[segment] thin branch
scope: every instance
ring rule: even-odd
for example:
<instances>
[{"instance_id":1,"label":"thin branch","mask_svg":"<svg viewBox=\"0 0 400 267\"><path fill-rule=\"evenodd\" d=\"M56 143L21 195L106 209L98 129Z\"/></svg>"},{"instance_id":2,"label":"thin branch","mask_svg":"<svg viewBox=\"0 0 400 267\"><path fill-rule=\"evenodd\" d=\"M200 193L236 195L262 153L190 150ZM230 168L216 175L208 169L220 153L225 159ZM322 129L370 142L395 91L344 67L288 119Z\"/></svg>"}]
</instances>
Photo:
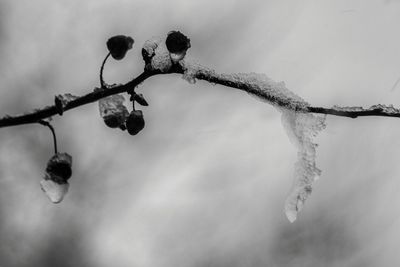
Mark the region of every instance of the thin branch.
<instances>
[{"instance_id":1,"label":"thin branch","mask_svg":"<svg viewBox=\"0 0 400 267\"><path fill-rule=\"evenodd\" d=\"M108 96L125 92L131 92L138 85L148 78L155 75L172 73L183 74L184 70L179 64L175 64L168 72L163 72L151 70L146 70L138 76L128 83L110 88L97 88L92 92L82 96L67 100L63 104L63 112L83 105L91 103ZM359 107L334 107L330 108L316 107L309 106L304 108L293 109L302 112L307 112L325 114L353 118L364 116L400 117L400 110L392 107L393 106L375 105L366 109ZM284 107L289 107L293 104L287 99L278 99L266 92L256 90L247 84L228 79L229 75L220 75L212 72L210 76L200 72L194 76L198 79L225 86L242 90L266 100L270 101L279 106ZM36 123L46 118L59 114L56 105L51 105L22 115L12 116L7 115L0 119L0 128L31 123Z\"/></svg>"},{"instance_id":2,"label":"thin branch","mask_svg":"<svg viewBox=\"0 0 400 267\"><path fill-rule=\"evenodd\" d=\"M58 152L57 145L57 141L54 127L47 121L43 120L39 120L38 123L42 125L46 126L51 130L53 137L54 149L56 155Z\"/></svg>"},{"instance_id":3,"label":"thin branch","mask_svg":"<svg viewBox=\"0 0 400 267\"><path fill-rule=\"evenodd\" d=\"M100 71L100 82L101 88L105 88L106 87L106 83L104 82L103 75L104 67L107 60L111 54L111 52L109 52L104 59L101 66Z\"/></svg>"},{"instance_id":4,"label":"thin branch","mask_svg":"<svg viewBox=\"0 0 400 267\"><path fill-rule=\"evenodd\" d=\"M309 107L308 110L309 112L316 113L331 115L355 118L363 116L372 116L395 117L400 117L400 111L390 106L379 105L375 105L370 107L371 108L365 109L360 107L356 107L351 111L352 107L343 107L345 108L339 107L330 108L316 107Z\"/></svg>"}]
</instances>

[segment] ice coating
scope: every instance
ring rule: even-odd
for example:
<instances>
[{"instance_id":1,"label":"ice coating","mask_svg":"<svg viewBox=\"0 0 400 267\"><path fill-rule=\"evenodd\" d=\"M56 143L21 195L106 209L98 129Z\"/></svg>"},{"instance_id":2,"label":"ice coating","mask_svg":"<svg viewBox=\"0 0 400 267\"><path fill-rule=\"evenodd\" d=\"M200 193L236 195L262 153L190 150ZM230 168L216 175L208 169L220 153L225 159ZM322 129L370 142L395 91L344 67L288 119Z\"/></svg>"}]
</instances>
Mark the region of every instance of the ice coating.
<instances>
[{"instance_id":1,"label":"ice coating","mask_svg":"<svg viewBox=\"0 0 400 267\"><path fill-rule=\"evenodd\" d=\"M285 82L275 82L264 74L248 73L226 74L217 74L214 70L204 67L197 63L184 60L179 62L184 70L183 78L190 83L194 83L196 78L200 78L206 80L233 87L243 90L252 95L275 106L282 114L282 122L291 141L298 149L298 158L295 166L293 186L285 204L285 213L290 222L295 221L298 213L304 205L304 203L312 191L313 182L318 178L321 172L316 166L316 149L317 145L314 141L314 137L325 127L325 116L318 116L307 112L308 103L285 87Z\"/></svg>"},{"instance_id":2,"label":"ice coating","mask_svg":"<svg viewBox=\"0 0 400 267\"><path fill-rule=\"evenodd\" d=\"M170 57L173 63L177 63L185 57L186 53L186 51L179 53L170 53Z\"/></svg>"},{"instance_id":3,"label":"ice coating","mask_svg":"<svg viewBox=\"0 0 400 267\"><path fill-rule=\"evenodd\" d=\"M313 182L319 178L321 171L316 166L316 149L317 145L313 139L319 132L325 128L325 116L316 116L310 113L303 113L281 108L282 116L282 123L292 143L298 148L297 157L297 161L295 165L293 184L292 188L285 202L285 213L289 221L293 222L296 220L298 212L302 209L307 198L308 198L312 191Z\"/></svg>"},{"instance_id":4,"label":"ice coating","mask_svg":"<svg viewBox=\"0 0 400 267\"><path fill-rule=\"evenodd\" d=\"M69 93L64 93L66 94L60 94L56 96L62 103L64 107L65 106L70 102L75 100L80 97L73 95Z\"/></svg>"},{"instance_id":5,"label":"ice coating","mask_svg":"<svg viewBox=\"0 0 400 267\"><path fill-rule=\"evenodd\" d=\"M206 77L218 77L217 73L213 70L204 66L203 66L199 63L193 60L189 60L185 59L186 60L181 60L179 63L184 71L182 78L192 84L196 83L196 77L200 75L202 75Z\"/></svg>"},{"instance_id":6,"label":"ice coating","mask_svg":"<svg viewBox=\"0 0 400 267\"><path fill-rule=\"evenodd\" d=\"M69 185L67 182L63 183L59 183L53 180L46 177L40 183L41 188L42 190L50 200L53 203L59 203L61 202L68 191L69 187Z\"/></svg>"},{"instance_id":7,"label":"ice coating","mask_svg":"<svg viewBox=\"0 0 400 267\"><path fill-rule=\"evenodd\" d=\"M127 109L123 103L124 103L125 99L122 95L112 95L110 96L109 96L99 100L99 108L100 114L103 119L106 119L112 117L115 119L118 125L116 127L120 124L124 123L127 116L129 116L129 113Z\"/></svg>"},{"instance_id":8,"label":"ice coating","mask_svg":"<svg viewBox=\"0 0 400 267\"><path fill-rule=\"evenodd\" d=\"M143 50L146 51L146 52L151 59L151 68L154 70L158 70L162 72L166 72L171 69L172 63L170 55L170 54L162 38L158 37L152 37L152 38L146 41L143 46Z\"/></svg>"},{"instance_id":9,"label":"ice coating","mask_svg":"<svg viewBox=\"0 0 400 267\"><path fill-rule=\"evenodd\" d=\"M145 50L150 58L151 57L155 54L156 49L161 42L163 40L160 37L156 36L155 36L145 41L145 42L143 46L143 50Z\"/></svg>"},{"instance_id":10,"label":"ice coating","mask_svg":"<svg viewBox=\"0 0 400 267\"><path fill-rule=\"evenodd\" d=\"M184 71L183 78L190 83L194 83L195 79L201 77L202 79L227 85L245 91L250 94L258 97L265 101L277 106L299 111L300 110L306 111L309 104L301 98L286 88L285 83L283 82L276 82L264 74L250 73L221 74L217 74L214 70L203 66L195 61L191 61L184 59L186 60L179 61Z\"/></svg>"},{"instance_id":11,"label":"ice coating","mask_svg":"<svg viewBox=\"0 0 400 267\"><path fill-rule=\"evenodd\" d=\"M379 110L383 112L383 113L392 114L398 114L400 113L400 109L395 108L393 105L388 105L378 104L376 105L372 105L372 106L368 108L358 107L341 107L336 105L334 106L333 107L334 110L348 112L363 112L368 111Z\"/></svg>"}]
</instances>

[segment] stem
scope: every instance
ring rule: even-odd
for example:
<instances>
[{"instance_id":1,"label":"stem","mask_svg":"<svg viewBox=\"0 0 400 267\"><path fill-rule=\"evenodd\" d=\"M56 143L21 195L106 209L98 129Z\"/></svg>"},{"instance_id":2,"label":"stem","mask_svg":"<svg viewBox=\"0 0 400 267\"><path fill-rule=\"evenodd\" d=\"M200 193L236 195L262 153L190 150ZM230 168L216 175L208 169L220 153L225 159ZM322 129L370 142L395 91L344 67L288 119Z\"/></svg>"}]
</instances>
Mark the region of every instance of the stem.
<instances>
[{"instance_id":1,"label":"stem","mask_svg":"<svg viewBox=\"0 0 400 267\"><path fill-rule=\"evenodd\" d=\"M101 66L100 73L100 82L101 88L105 88L106 85L103 79L103 72L105 64L108 58L111 54L111 52L109 52L104 59Z\"/></svg>"},{"instance_id":2,"label":"stem","mask_svg":"<svg viewBox=\"0 0 400 267\"><path fill-rule=\"evenodd\" d=\"M134 97L136 93L135 92L134 90L136 89L134 88L131 89L126 92L130 95L130 101L132 102L132 106L134 112L135 110L135 97Z\"/></svg>"},{"instance_id":3,"label":"stem","mask_svg":"<svg viewBox=\"0 0 400 267\"><path fill-rule=\"evenodd\" d=\"M58 153L57 146L57 142L55 130L53 126L47 121L41 120L39 120L38 123L42 125L46 126L51 130L53 137L54 149L56 155Z\"/></svg>"}]
</instances>

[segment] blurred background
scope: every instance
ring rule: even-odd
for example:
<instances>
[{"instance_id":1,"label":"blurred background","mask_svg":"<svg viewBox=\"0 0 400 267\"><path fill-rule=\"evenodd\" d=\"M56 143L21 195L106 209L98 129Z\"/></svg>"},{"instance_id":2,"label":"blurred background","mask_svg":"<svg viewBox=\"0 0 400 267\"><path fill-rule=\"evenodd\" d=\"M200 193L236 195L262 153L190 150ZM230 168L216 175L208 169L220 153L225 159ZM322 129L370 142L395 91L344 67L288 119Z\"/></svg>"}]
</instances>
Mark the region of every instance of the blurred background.
<instances>
[{"instance_id":1,"label":"blurred background","mask_svg":"<svg viewBox=\"0 0 400 267\"><path fill-rule=\"evenodd\" d=\"M39 187L47 161L53 154L51 132L41 125L27 125L0 129L0 267L49 266L136 266L140 267L173 266L364 266L400 266L398 250L400 242L400 166L397 162L400 156L400 120L392 118L372 117L353 119L328 116L326 129L318 136L317 164L323 172L296 223L290 224L283 213L284 201L291 187L296 153L281 125L279 113L273 107L237 90L199 81L191 86L178 75L162 75L147 80L136 90L144 94L151 106L143 108L147 127L135 137L124 132L107 128L100 117L96 102L52 118L59 140L59 150L73 155L73 175L69 192L63 202L57 205L51 204ZM210 1L90 0L85 1L19 0L0 0L0 114L17 114L52 103L55 94L68 93L83 95L99 85L98 72L106 51L105 41L113 35L126 34L135 38L135 45L123 61L109 61L105 68L105 80L110 83L125 83L142 71L141 47L145 40L155 35L165 36L171 30L180 30L192 40L188 56L220 72L263 72L276 81L285 81L287 87L315 106L368 106L379 103L400 106L400 0L291 1L287 0Z\"/></svg>"}]
</instances>

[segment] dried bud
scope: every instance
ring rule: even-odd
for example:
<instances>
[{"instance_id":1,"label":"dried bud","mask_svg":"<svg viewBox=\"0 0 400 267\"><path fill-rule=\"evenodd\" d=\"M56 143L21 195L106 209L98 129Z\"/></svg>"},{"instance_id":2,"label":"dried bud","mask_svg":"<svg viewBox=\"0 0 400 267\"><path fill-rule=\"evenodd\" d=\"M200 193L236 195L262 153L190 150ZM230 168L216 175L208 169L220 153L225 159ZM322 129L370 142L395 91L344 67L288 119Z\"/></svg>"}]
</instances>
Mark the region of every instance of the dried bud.
<instances>
[{"instance_id":1,"label":"dried bud","mask_svg":"<svg viewBox=\"0 0 400 267\"><path fill-rule=\"evenodd\" d=\"M111 128L117 128L124 124L127 116L130 114L127 109L124 105L125 98L121 95L113 95L99 100L99 106L100 114L104 121L107 126Z\"/></svg>"},{"instance_id":2,"label":"dried bud","mask_svg":"<svg viewBox=\"0 0 400 267\"><path fill-rule=\"evenodd\" d=\"M72 174L71 164L72 166L72 158L69 154L65 153L57 153L49 160L47 164L46 171L44 179L40 182L41 188L46 194L50 200L54 203L58 203L62 201L69 188L68 180Z\"/></svg>"},{"instance_id":3,"label":"dried bud","mask_svg":"<svg viewBox=\"0 0 400 267\"><path fill-rule=\"evenodd\" d=\"M126 54L128 50L132 48L134 41L131 37L122 35L118 35L110 38L107 42L107 47L111 55L114 59L119 60L123 59Z\"/></svg>"},{"instance_id":4,"label":"dried bud","mask_svg":"<svg viewBox=\"0 0 400 267\"><path fill-rule=\"evenodd\" d=\"M184 52L191 47L190 43L190 39L185 36L185 35L178 31L173 31L169 32L166 40L166 44L167 48L170 53L182 53Z\"/></svg>"},{"instance_id":5,"label":"dried bud","mask_svg":"<svg viewBox=\"0 0 400 267\"><path fill-rule=\"evenodd\" d=\"M49 160L46 169L46 173L52 176L53 177L57 177L61 178L65 182L71 177L72 173L71 167L72 163L72 158L69 154L65 153L57 153Z\"/></svg>"},{"instance_id":6,"label":"dried bud","mask_svg":"<svg viewBox=\"0 0 400 267\"><path fill-rule=\"evenodd\" d=\"M129 115L129 116L126 121L126 127L130 135L135 135L137 134L144 128L145 124L145 123L142 111L140 110L133 110Z\"/></svg>"}]
</instances>

